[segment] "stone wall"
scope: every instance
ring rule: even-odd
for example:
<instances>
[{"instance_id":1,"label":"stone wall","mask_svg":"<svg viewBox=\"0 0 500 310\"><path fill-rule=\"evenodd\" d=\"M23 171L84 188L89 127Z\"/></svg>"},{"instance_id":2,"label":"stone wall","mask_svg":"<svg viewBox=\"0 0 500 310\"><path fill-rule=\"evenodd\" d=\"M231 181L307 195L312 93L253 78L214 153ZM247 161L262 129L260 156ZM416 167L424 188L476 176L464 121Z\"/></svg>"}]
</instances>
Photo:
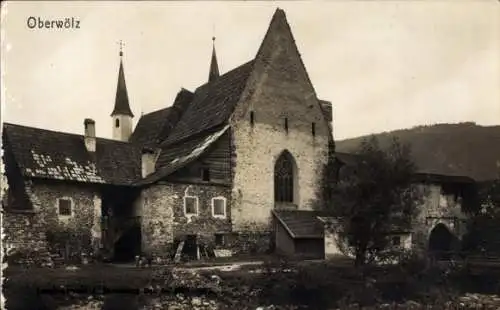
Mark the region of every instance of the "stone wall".
<instances>
[{"instance_id":1,"label":"stone wall","mask_svg":"<svg viewBox=\"0 0 500 310\"><path fill-rule=\"evenodd\" d=\"M36 211L39 215L43 226L44 225L46 234L64 232L64 234L73 234L74 237L68 236L69 239L73 238L78 240L69 240L73 247L72 251L98 251L101 240L100 229L100 214L95 211L100 209L100 197L96 188L81 184L71 184L35 182L32 187L33 194L39 203ZM58 199L69 199L71 203L72 214L68 216L58 214Z\"/></svg>"},{"instance_id":2,"label":"stone wall","mask_svg":"<svg viewBox=\"0 0 500 310\"><path fill-rule=\"evenodd\" d=\"M202 244L213 244L216 233L231 233L231 213L230 188L226 186L204 185L194 185L170 183L154 185L144 190L142 194L143 205L142 210L142 240L144 252L157 255L170 255L175 239L182 239L187 235L196 235L198 240ZM226 198L226 218L214 217L212 213L212 198L221 197ZM184 211L184 196L198 197L198 215L186 215Z\"/></svg>"},{"instance_id":3,"label":"stone wall","mask_svg":"<svg viewBox=\"0 0 500 310\"><path fill-rule=\"evenodd\" d=\"M462 211L462 198L459 192L444 192L441 184L433 183L427 184L419 184L418 187L424 198L422 203L419 207L419 211L416 218L413 228L412 245L418 249L423 250L427 249L428 242L432 229L442 222L456 237L461 238L465 232L466 226L466 216Z\"/></svg>"},{"instance_id":4,"label":"stone wall","mask_svg":"<svg viewBox=\"0 0 500 310\"><path fill-rule=\"evenodd\" d=\"M47 243L45 233L45 228L40 218L40 215L34 212L7 211L2 213L3 245L3 249L8 254L14 253L18 251L25 252L23 251L46 252L47 250Z\"/></svg>"},{"instance_id":5,"label":"stone wall","mask_svg":"<svg viewBox=\"0 0 500 310\"><path fill-rule=\"evenodd\" d=\"M100 243L100 214L95 211L100 209L100 199L95 188L80 184L66 184L39 180L31 183L29 196L33 204L33 211L20 211L10 210L3 213L3 225L5 236L6 246L21 250L34 250L56 254L66 255L72 253L89 252L98 251ZM71 200L71 215L58 215L58 201L61 197Z\"/></svg>"},{"instance_id":6,"label":"stone wall","mask_svg":"<svg viewBox=\"0 0 500 310\"><path fill-rule=\"evenodd\" d=\"M275 161L285 149L293 156L296 166L296 177L294 199L298 209L314 209L322 206L320 192L322 171L328 159L328 144L331 134L328 121L324 115L295 45L293 38L287 26L278 21L271 24L255 62L254 69L232 118L233 148L234 148L232 225L234 231L271 231L271 211L274 207L274 171ZM288 128L284 128L286 118ZM312 133L313 122L315 127Z\"/></svg>"}]
</instances>

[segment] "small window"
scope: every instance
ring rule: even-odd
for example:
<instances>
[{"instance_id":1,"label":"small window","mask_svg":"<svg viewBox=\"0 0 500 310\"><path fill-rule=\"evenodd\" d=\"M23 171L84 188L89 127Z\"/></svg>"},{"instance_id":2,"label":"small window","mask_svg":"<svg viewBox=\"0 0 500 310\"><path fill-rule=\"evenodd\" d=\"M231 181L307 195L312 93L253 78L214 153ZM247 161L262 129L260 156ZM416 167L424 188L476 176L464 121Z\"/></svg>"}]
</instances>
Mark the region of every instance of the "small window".
<instances>
[{"instance_id":1,"label":"small window","mask_svg":"<svg viewBox=\"0 0 500 310\"><path fill-rule=\"evenodd\" d=\"M253 126L255 121L255 118L254 111L251 111L250 114L250 120L251 126Z\"/></svg>"},{"instance_id":2,"label":"small window","mask_svg":"<svg viewBox=\"0 0 500 310\"><path fill-rule=\"evenodd\" d=\"M115 127L118 128L119 126L119 119L115 119Z\"/></svg>"},{"instance_id":3,"label":"small window","mask_svg":"<svg viewBox=\"0 0 500 310\"><path fill-rule=\"evenodd\" d=\"M224 235L219 233L220 234L215 234L215 245L218 246L223 246L225 244Z\"/></svg>"},{"instance_id":4,"label":"small window","mask_svg":"<svg viewBox=\"0 0 500 310\"><path fill-rule=\"evenodd\" d=\"M285 118L284 128L285 128L286 133L288 133L288 127L289 129L288 124L288 118Z\"/></svg>"},{"instance_id":5,"label":"small window","mask_svg":"<svg viewBox=\"0 0 500 310\"><path fill-rule=\"evenodd\" d=\"M202 180L205 181L210 181L210 171L208 167L203 167L202 169L201 167Z\"/></svg>"},{"instance_id":6,"label":"small window","mask_svg":"<svg viewBox=\"0 0 500 310\"><path fill-rule=\"evenodd\" d=\"M313 121L311 129L312 131L312 136L315 137L316 133L316 125Z\"/></svg>"},{"instance_id":7,"label":"small window","mask_svg":"<svg viewBox=\"0 0 500 310\"><path fill-rule=\"evenodd\" d=\"M220 217L225 218L226 216L226 199L222 197L218 198L213 198L212 201L212 215L215 217Z\"/></svg>"},{"instance_id":8,"label":"small window","mask_svg":"<svg viewBox=\"0 0 500 310\"><path fill-rule=\"evenodd\" d=\"M58 202L58 211L59 215L66 216L71 216L72 214L72 201L69 199L59 199Z\"/></svg>"},{"instance_id":9,"label":"small window","mask_svg":"<svg viewBox=\"0 0 500 310\"><path fill-rule=\"evenodd\" d=\"M401 244L401 237L399 236L393 236L392 239L392 245L395 246L400 246Z\"/></svg>"},{"instance_id":10,"label":"small window","mask_svg":"<svg viewBox=\"0 0 500 310\"><path fill-rule=\"evenodd\" d=\"M197 197L187 196L185 197L184 198L184 211L185 215L194 215L198 214L198 199Z\"/></svg>"}]
</instances>

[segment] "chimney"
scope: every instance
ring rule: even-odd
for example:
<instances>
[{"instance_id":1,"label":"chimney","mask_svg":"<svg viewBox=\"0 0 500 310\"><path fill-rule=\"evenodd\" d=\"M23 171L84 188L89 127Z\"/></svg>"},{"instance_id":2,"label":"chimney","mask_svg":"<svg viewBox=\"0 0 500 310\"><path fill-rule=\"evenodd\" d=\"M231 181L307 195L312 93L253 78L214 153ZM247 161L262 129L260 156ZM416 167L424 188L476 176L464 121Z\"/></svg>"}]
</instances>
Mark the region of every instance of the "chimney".
<instances>
[{"instance_id":1,"label":"chimney","mask_svg":"<svg viewBox=\"0 0 500 310\"><path fill-rule=\"evenodd\" d=\"M95 121L91 119L86 118L84 121L84 129L85 131L84 136L84 140L87 151L90 152L95 153L96 151L96 144L95 125Z\"/></svg>"},{"instance_id":2,"label":"chimney","mask_svg":"<svg viewBox=\"0 0 500 310\"><path fill-rule=\"evenodd\" d=\"M155 171L155 163L156 153L153 149L145 147L142 151L141 163L142 167L142 177L144 178L151 174Z\"/></svg>"}]
</instances>

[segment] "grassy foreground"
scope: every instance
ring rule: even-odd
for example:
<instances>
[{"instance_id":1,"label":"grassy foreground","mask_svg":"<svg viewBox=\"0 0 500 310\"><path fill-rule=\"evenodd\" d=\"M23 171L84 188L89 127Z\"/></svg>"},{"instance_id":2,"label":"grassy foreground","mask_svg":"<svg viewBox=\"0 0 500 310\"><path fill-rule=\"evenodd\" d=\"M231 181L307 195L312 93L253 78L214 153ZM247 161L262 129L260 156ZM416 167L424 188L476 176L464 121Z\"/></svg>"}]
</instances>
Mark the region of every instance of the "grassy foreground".
<instances>
[{"instance_id":1,"label":"grassy foreground","mask_svg":"<svg viewBox=\"0 0 500 310\"><path fill-rule=\"evenodd\" d=\"M411 261L399 266L367 267L362 270L354 268L348 264L316 263L298 263L278 261L268 261L261 265L246 266L232 271L181 269L170 266L159 266L148 268L120 267L109 265L87 265L75 270L60 268L55 269L10 267L5 271L4 295L7 299L7 309L56 309L62 304L89 298L97 298L104 303L125 303L120 306L114 305L106 309L150 309L138 306L139 299L185 296L209 298L217 301L216 309L255 309L261 305L273 305L280 306L291 305L312 309L354 309L358 308L375 309L384 305L409 304L414 306L398 309L420 309L415 305L433 305L435 309L458 309L450 303L460 302L457 297L473 290L497 294L500 281L497 273L489 271L482 274L470 275L466 268L452 268L444 266L429 267L418 261ZM114 299L106 298L114 295L122 296ZM204 309L189 307L181 309Z\"/></svg>"}]
</instances>

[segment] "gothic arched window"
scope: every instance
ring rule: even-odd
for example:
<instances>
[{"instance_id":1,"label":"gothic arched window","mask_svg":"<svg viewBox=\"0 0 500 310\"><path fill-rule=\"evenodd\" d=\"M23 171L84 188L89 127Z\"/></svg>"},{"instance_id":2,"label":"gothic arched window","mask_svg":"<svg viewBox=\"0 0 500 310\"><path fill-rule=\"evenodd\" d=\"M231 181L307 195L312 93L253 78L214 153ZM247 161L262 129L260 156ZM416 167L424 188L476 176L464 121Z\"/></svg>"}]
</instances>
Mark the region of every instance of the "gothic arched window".
<instances>
[{"instance_id":1,"label":"gothic arched window","mask_svg":"<svg viewBox=\"0 0 500 310\"><path fill-rule=\"evenodd\" d=\"M274 176L274 180L275 202L293 202L294 198L294 160L289 152L285 151L279 157L276 162L275 167Z\"/></svg>"}]
</instances>

